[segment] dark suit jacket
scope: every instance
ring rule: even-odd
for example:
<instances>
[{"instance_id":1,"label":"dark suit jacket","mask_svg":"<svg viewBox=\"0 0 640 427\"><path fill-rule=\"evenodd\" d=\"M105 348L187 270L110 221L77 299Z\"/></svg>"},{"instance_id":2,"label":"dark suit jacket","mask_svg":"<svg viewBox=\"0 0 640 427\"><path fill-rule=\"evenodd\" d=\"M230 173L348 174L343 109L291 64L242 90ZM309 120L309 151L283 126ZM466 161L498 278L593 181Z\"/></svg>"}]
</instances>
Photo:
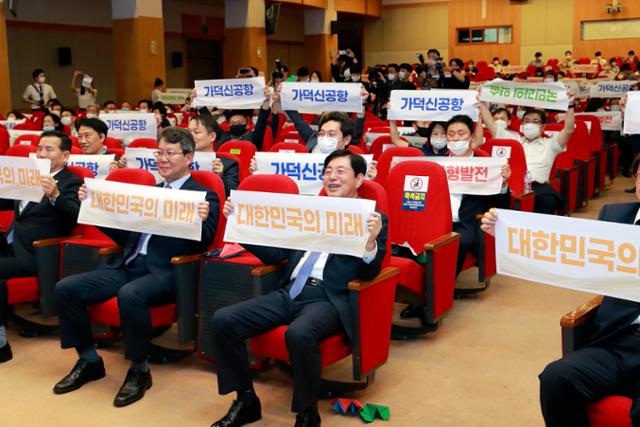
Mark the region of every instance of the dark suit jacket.
<instances>
[{"instance_id":1,"label":"dark suit jacket","mask_svg":"<svg viewBox=\"0 0 640 427\"><path fill-rule=\"evenodd\" d=\"M22 267L30 271L35 271L35 252L32 245L33 241L50 238L68 236L76 224L80 205L77 193L83 182L81 178L69 171L65 167L55 176L60 194L56 200L54 206L45 195L39 203L29 202L23 211L19 215L19 201L0 199L0 210L14 210L14 221L10 227L14 233L13 250Z\"/></svg>"},{"instance_id":2,"label":"dark suit jacket","mask_svg":"<svg viewBox=\"0 0 640 427\"><path fill-rule=\"evenodd\" d=\"M233 159L227 158L219 157L223 165L223 173L221 178L224 184L225 194L228 198L231 190L237 189L239 182L239 166L237 161Z\"/></svg>"},{"instance_id":3,"label":"dark suit jacket","mask_svg":"<svg viewBox=\"0 0 640 427\"><path fill-rule=\"evenodd\" d=\"M476 216L477 214L486 212L490 207L509 208L510 204L510 192L508 189L507 192L503 194L498 194L485 196L481 195L463 195L462 201L458 212L460 223L467 224L478 223Z\"/></svg>"},{"instance_id":4,"label":"dark suit jacket","mask_svg":"<svg viewBox=\"0 0 640 427\"><path fill-rule=\"evenodd\" d=\"M258 117L253 130L239 136L234 136L228 131L223 132L216 142L216 147L218 148L226 142L230 140L244 140L252 142L256 146L257 150L261 149L267 125L267 120L270 113L270 109L261 109L260 107Z\"/></svg>"},{"instance_id":5,"label":"dark suit jacket","mask_svg":"<svg viewBox=\"0 0 640 427\"><path fill-rule=\"evenodd\" d=\"M213 240L217 226L219 213L219 201L215 193L202 186L190 177L182 186L180 190L207 191L206 199L209 203L210 210L209 215L202 225L202 236L201 241L197 241L156 235L152 235L147 245L147 265L150 272L155 275L160 275L172 272L170 261L172 257L205 251ZM109 228L100 227L101 231L124 248L123 252L109 257L105 260L104 267L109 268L120 268L128 257L135 249L141 233ZM156 186L162 187L162 183Z\"/></svg>"},{"instance_id":6,"label":"dark suit jacket","mask_svg":"<svg viewBox=\"0 0 640 427\"><path fill-rule=\"evenodd\" d=\"M352 337L351 313L349 302L350 294L347 286L350 281L357 279L371 280L377 276L381 268L381 263L386 251L387 229L387 221L386 216L382 215L382 228L377 240L377 252L373 261L367 265L361 258L350 256L329 254L323 273L323 285L329 300L338 313L342 324L348 337ZM305 251L250 245L242 245L249 251L255 255L266 264L275 264L287 260L286 268L284 277L286 278L282 284L283 287L287 285L295 268L304 255Z\"/></svg>"},{"instance_id":7,"label":"dark suit jacket","mask_svg":"<svg viewBox=\"0 0 640 427\"><path fill-rule=\"evenodd\" d=\"M595 319L595 327L594 332L589 342L590 345L607 338L616 332L630 325L640 314L640 303L635 302L612 297L604 297L603 301L597 312ZM628 224L633 224L636 215L640 207L640 203L634 202L632 203L612 204L603 206L599 215L599 220L604 221Z\"/></svg>"}]
</instances>

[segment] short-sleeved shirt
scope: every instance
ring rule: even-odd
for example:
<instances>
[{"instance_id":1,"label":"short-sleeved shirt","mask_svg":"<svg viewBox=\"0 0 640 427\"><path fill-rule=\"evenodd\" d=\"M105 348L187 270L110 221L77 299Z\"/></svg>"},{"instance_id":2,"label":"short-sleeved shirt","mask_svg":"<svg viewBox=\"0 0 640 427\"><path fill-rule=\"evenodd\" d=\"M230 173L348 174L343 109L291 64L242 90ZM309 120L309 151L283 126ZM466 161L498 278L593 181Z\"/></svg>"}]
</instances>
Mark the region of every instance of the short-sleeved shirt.
<instances>
[{"instance_id":1,"label":"short-sleeved shirt","mask_svg":"<svg viewBox=\"0 0 640 427\"><path fill-rule=\"evenodd\" d=\"M556 136L549 138L539 138L533 141L528 141L522 135L519 139L523 146L528 169L531 174L532 181L540 183L544 183L548 181L552 166L558 154L566 150L561 147ZM505 129L499 129L496 133L496 138L508 138Z\"/></svg>"},{"instance_id":2,"label":"short-sleeved shirt","mask_svg":"<svg viewBox=\"0 0 640 427\"><path fill-rule=\"evenodd\" d=\"M83 95L80 89L74 89L75 94L76 92L78 107L82 109L86 109L90 105L96 105L97 90L91 91L86 89Z\"/></svg>"},{"instance_id":3,"label":"short-sleeved shirt","mask_svg":"<svg viewBox=\"0 0 640 427\"><path fill-rule=\"evenodd\" d=\"M44 83L45 84L36 83L32 83L26 87L22 97L26 98L32 101L31 108L34 109L39 109L40 107L39 101L42 100L42 105L46 105L47 102L52 99L56 99L57 97L51 85Z\"/></svg>"}]
</instances>

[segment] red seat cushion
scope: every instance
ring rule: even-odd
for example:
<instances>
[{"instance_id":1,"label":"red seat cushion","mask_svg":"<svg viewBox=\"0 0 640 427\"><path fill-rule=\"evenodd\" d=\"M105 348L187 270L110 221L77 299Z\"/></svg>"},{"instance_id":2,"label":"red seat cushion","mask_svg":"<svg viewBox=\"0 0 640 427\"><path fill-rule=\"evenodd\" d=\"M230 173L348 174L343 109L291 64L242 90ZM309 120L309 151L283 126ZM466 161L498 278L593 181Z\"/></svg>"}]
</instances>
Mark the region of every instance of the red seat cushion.
<instances>
[{"instance_id":1,"label":"red seat cushion","mask_svg":"<svg viewBox=\"0 0 640 427\"><path fill-rule=\"evenodd\" d=\"M39 289L37 279L34 275L30 277L12 278L7 280L6 284L8 291L8 304L10 305L25 302L39 301Z\"/></svg>"},{"instance_id":2,"label":"red seat cushion","mask_svg":"<svg viewBox=\"0 0 640 427\"><path fill-rule=\"evenodd\" d=\"M629 413L632 403L632 399L622 396L610 396L588 405L587 409L590 427L631 427L632 425Z\"/></svg>"},{"instance_id":3,"label":"red seat cushion","mask_svg":"<svg viewBox=\"0 0 640 427\"><path fill-rule=\"evenodd\" d=\"M121 326L117 302L117 298L114 297L102 303L89 306L89 311L92 321L96 323L112 326ZM177 317L175 304L169 304L151 309L151 317L152 327L170 325L176 322Z\"/></svg>"},{"instance_id":4,"label":"red seat cushion","mask_svg":"<svg viewBox=\"0 0 640 427\"><path fill-rule=\"evenodd\" d=\"M398 285L408 289L419 295L424 295L425 291L424 287L425 279L424 277L425 273L423 267L413 260L403 257L391 256L390 267L396 267L400 269L400 273L398 277Z\"/></svg>"}]
</instances>

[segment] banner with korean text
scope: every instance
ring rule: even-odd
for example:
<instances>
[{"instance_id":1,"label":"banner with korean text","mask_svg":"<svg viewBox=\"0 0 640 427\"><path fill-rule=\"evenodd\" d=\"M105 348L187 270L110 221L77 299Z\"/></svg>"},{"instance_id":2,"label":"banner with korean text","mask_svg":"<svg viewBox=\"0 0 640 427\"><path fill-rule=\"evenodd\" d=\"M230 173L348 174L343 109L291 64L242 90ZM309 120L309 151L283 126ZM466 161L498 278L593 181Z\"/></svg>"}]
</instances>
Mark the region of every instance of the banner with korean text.
<instances>
[{"instance_id":1,"label":"banner with korean text","mask_svg":"<svg viewBox=\"0 0 640 427\"><path fill-rule=\"evenodd\" d=\"M147 170L154 175L157 183L162 182L163 178L158 174L157 160L154 155L155 149L145 148L135 148L127 147L124 156L127 162L127 168L135 168ZM215 160L216 156L215 152L194 152L194 159L188 168L191 170L213 171L213 161Z\"/></svg>"},{"instance_id":2,"label":"banner with korean text","mask_svg":"<svg viewBox=\"0 0 640 427\"><path fill-rule=\"evenodd\" d=\"M480 100L493 103L527 106L546 109L567 111L568 107L568 99L567 90L564 84L556 82L552 83L537 83L513 82L500 79L496 79L480 87Z\"/></svg>"},{"instance_id":3,"label":"banner with korean text","mask_svg":"<svg viewBox=\"0 0 640 427\"><path fill-rule=\"evenodd\" d=\"M78 219L78 223L107 227L132 231L193 240L201 240L201 228L202 221L198 214L198 203L206 199L206 192L200 191L180 190L107 181L88 178L85 182L88 194L86 199L81 204Z\"/></svg>"},{"instance_id":4,"label":"banner with korean text","mask_svg":"<svg viewBox=\"0 0 640 427\"><path fill-rule=\"evenodd\" d=\"M497 212L498 220L495 228L497 273L560 287L606 295L640 302L640 227L632 225L498 209Z\"/></svg>"},{"instance_id":5,"label":"banner with korean text","mask_svg":"<svg viewBox=\"0 0 640 427\"><path fill-rule=\"evenodd\" d=\"M50 160L8 156L0 156L0 198L16 200L22 200L34 202L40 202L44 194L40 181L40 177L50 175Z\"/></svg>"},{"instance_id":6,"label":"banner with korean text","mask_svg":"<svg viewBox=\"0 0 640 427\"><path fill-rule=\"evenodd\" d=\"M595 81L590 89L590 98L620 98L627 92L633 84L638 84L634 81L625 81L606 80L604 81Z\"/></svg>"},{"instance_id":7,"label":"banner with korean text","mask_svg":"<svg viewBox=\"0 0 640 427\"><path fill-rule=\"evenodd\" d=\"M252 109L259 108L265 100L264 92L265 80L263 76L258 77L231 79L203 80L195 80L196 96L190 104L195 107L208 106L212 106L224 109Z\"/></svg>"},{"instance_id":8,"label":"banner with korean text","mask_svg":"<svg viewBox=\"0 0 640 427\"><path fill-rule=\"evenodd\" d=\"M367 219L369 214L375 210L375 201L366 199L352 198L326 197L231 190L231 201L234 207L234 213L227 218L227 224L224 237L225 241L310 251L349 255L362 257L369 234L367 230Z\"/></svg>"},{"instance_id":9,"label":"banner with korean text","mask_svg":"<svg viewBox=\"0 0 640 427\"><path fill-rule=\"evenodd\" d=\"M283 82L280 96L283 110L293 110L304 113L321 113L327 111L353 112L360 113L363 111L363 107L361 95L362 83L339 83L317 82Z\"/></svg>"},{"instance_id":10,"label":"banner with korean text","mask_svg":"<svg viewBox=\"0 0 640 427\"><path fill-rule=\"evenodd\" d=\"M627 99L625 112L625 116L623 132L625 134L640 134L640 91L631 91L627 93Z\"/></svg>"},{"instance_id":11,"label":"banner with korean text","mask_svg":"<svg viewBox=\"0 0 640 427\"><path fill-rule=\"evenodd\" d=\"M115 159L115 154L91 155L85 155L77 154L79 155L71 154L69 158L67 165L81 166L87 168L93 173L95 178L100 179L104 179L109 173L111 164Z\"/></svg>"},{"instance_id":12,"label":"banner with korean text","mask_svg":"<svg viewBox=\"0 0 640 427\"><path fill-rule=\"evenodd\" d=\"M187 97L190 97L190 93L174 92L166 91L168 92L160 92L157 97L157 101L163 102L164 104L175 105L180 105L184 104Z\"/></svg>"},{"instance_id":13,"label":"banner with korean text","mask_svg":"<svg viewBox=\"0 0 640 427\"><path fill-rule=\"evenodd\" d=\"M621 111L603 111L599 112L575 113L576 117L586 115L595 116L599 119L601 126L601 130L606 131L618 131L618 132L622 130L622 116ZM558 114L558 119L559 121L563 120L563 116Z\"/></svg>"},{"instance_id":14,"label":"banner with korean text","mask_svg":"<svg viewBox=\"0 0 640 427\"><path fill-rule=\"evenodd\" d=\"M304 153L288 153L256 152L255 156L257 168L255 174L269 174L286 175L296 182L298 186L300 194L318 195L322 188L323 176L322 171L326 154ZM373 159L373 155L362 155L368 166Z\"/></svg>"},{"instance_id":15,"label":"banner with korean text","mask_svg":"<svg viewBox=\"0 0 640 427\"><path fill-rule=\"evenodd\" d=\"M155 117L153 113L130 112L132 113L118 113L102 114L99 119L106 123L109 129L108 136L123 140L130 140L138 138L157 138L157 125Z\"/></svg>"},{"instance_id":16,"label":"banner with korean text","mask_svg":"<svg viewBox=\"0 0 640 427\"><path fill-rule=\"evenodd\" d=\"M442 156L426 157L422 156L420 157L393 157L392 162L392 166L405 161L430 161L441 165L445 169L450 193L455 194L484 195L491 195L500 193L502 185L502 174L501 169L509 160L503 157L448 157Z\"/></svg>"},{"instance_id":17,"label":"banner with korean text","mask_svg":"<svg viewBox=\"0 0 640 427\"><path fill-rule=\"evenodd\" d=\"M390 97L390 108L388 114L388 119L393 120L413 120L446 121L452 117L460 114L467 115L477 122L478 114L478 110L475 105L477 102L477 91L473 90L430 90L426 91L406 90L392 90Z\"/></svg>"},{"instance_id":18,"label":"banner with korean text","mask_svg":"<svg viewBox=\"0 0 640 427\"><path fill-rule=\"evenodd\" d=\"M24 124L26 121L26 119L20 119L18 120L0 120L0 126L4 126L7 130L12 130L16 125L20 124Z\"/></svg>"}]
</instances>

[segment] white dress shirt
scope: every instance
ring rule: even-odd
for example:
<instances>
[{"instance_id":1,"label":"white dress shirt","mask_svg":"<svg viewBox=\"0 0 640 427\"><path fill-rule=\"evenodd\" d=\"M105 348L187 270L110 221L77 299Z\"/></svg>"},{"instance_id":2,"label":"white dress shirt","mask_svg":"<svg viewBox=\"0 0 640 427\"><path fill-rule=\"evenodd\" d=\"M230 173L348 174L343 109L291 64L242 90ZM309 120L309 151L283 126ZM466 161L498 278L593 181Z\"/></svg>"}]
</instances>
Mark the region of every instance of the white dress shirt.
<instances>
[{"instance_id":1,"label":"white dress shirt","mask_svg":"<svg viewBox=\"0 0 640 427\"><path fill-rule=\"evenodd\" d=\"M42 96L43 104L47 105L46 104L49 100L58 98L54 91L51 85L44 83L45 84L36 83L32 83L26 87L22 98L26 98L32 101L31 108L34 109L39 109L40 107L39 102L41 98L40 94L42 91Z\"/></svg>"},{"instance_id":2,"label":"white dress shirt","mask_svg":"<svg viewBox=\"0 0 640 427\"><path fill-rule=\"evenodd\" d=\"M318 259L314 265L310 276L319 280L323 280L323 273L329 254L330 253L321 253ZM370 264L375 258L377 251L377 241L373 250L369 251L365 250L362 259L366 264ZM291 276L291 280L294 280L297 276L300 269L308 257L311 252L307 251L300 260L293 271Z\"/></svg>"}]
</instances>

